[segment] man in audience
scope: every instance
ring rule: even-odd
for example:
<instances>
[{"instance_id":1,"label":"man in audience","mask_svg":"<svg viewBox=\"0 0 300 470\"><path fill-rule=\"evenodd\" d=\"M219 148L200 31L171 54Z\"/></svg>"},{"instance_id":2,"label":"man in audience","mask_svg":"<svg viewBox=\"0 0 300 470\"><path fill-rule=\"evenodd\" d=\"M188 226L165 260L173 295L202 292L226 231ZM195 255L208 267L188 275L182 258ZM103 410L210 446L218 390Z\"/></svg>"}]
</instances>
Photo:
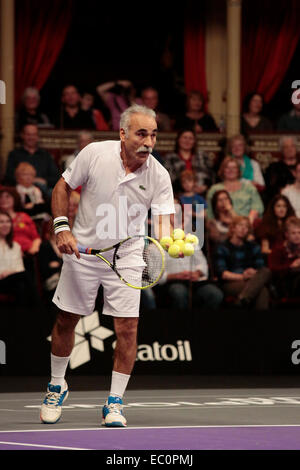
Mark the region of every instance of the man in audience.
<instances>
[{"instance_id":1,"label":"man in audience","mask_svg":"<svg viewBox=\"0 0 300 470\"><path fill-rule=\"evenodd\" d=\"M15 171L20 162L26 162L31 164L36 170L36 176L34 180L34 184L40 187L40 188L46 197L50 197L52 189L55 185L59 178L59 173L58 168L51 154L44 149L40 148L38 142L39 140L38 127L32 124L28 124L23 127L21 134L22 144L20 148L16 148L9 153L7 163L5 177L4 179L6 184L13 186L16 184L15 177Z\"/></svg>"},{"instance_id":2,"label":"man in audience","mask_svg":"<svg viewBox=\"0 0 300 470\"><path fill-rule=\"evenodd\" d=\"M300 131L300 103L298 104L294 104L292 110L291 110L287 113L283 114L279 119L277 127L279 131Z\"/></svg>"},{"instance_id":3,"label":"man in audience","mask_svg":"<svg viewBox=\"0 0 300 470\"><path fill-rule=\"evenodd\" d=\"M164 132L171 131L172 127L171 125L171 121L167 114L165 114L159 111L159 98L158 91L151 87L147 87L142 90L141 95L142 101L144 105L151 109L153 109L156 113L157 118L158 130Z\"/></svg>"},{"instance_id":4,"label":"man in audience","mask_svg":"<svg viewBox=\"0 0 300 470\"><path fill-rule=\"evenodd\" d=\"M300 217L300 161L296 164L295 171L295 181L292 185L287 185L281 192L281 194L287 197L295 211L297 217Z\"/></svg>"},{"instance_id":5,"label":"man in audience","mask_svg":"<svg viewBox=\"0 0 300 470\"><path fill-rule=\"evenodd\" d=\"M231 296L237 296L236 304L239 306L250 307L253 303L256 310L264 310L268 309L269 303L269 293L267 285L271 277L271 273L269 269L264 266L264 260L259 245L255 242L246 240L252 228L249 219L243 216L239 216L234 218L230 226L228 240L218 245L215 252L215 271L220 281L225 294Z\"/></svg>"},{"instance_id":6,"label":"man in audience","mask_svg":"<svg viewBox=\"0 0 300 470\"><path fill-rule=\"evenodd\" d=\"M266 170L265 177L266 186L265 195L266 202L269 202L276 194L280 193L281 189L285 187L286 185L294 183L295 179L295 171L296 165L299 160L297 155L297 151L296 144L294 137L289 136L285 136L280 139L280 146L282 154L282 158L278 162L274 162L270 164Z\"/></svg>"},{"instance_id":7,"label":"man in audience","mask_svg":"<svg viewBox=\"0 0 300 470\"><path fill-rule=\"evenodd\" d=\"M64 129L95 129L96 127L92 114L89 111L81 109L81 97L77 88L73 85L68 85L62 90L61 107L60 114L56 120L56 127Z\"/></svg>"},{"instance_id":8,"label":"man in audience","mask_svg":"<svg viewBox=\"0 0 300 470\"><path fill-rule=\"evenodd\" d=\"M205 256L202 251L196 245L194 255L190 257L186 256L182 258L172 258L167 253L165 271L159 285L164 285L167 292L170 297L172 307L179 309L184 310L192 306L201 310L217 310L221 304L223 299L223 292L213 283L208 281L208 264Z\"/></svg>"},{"instance_id":9,"label":"man in audience","mask_svg":"<svg viewBox=\"0 0 300 470\"><path fill-rule=\"evenodd\" d=\"M15 122L16 120L16 131L20 132L24 125L29 124L35 124L39 127L53 127L49 120L48 116L41 112L40 107L40 95L38 89L33 87L29 87L25 89L22 99L22 105L19 111L16 115Z\"/></svg>"},{"instance_id":10,"label":"man in audience","mask_svg":"<svg viewBox=\"0 0 300 470\"><path fill-rule=\"evenodd\" d=\"M268 263L273 275L275 285L280 296L295 297L299 297L300 287L300 219L294 216L287 218L285 225L285 240L281 243L275 246L269 256Z\"/></svg>"}]
</instances>

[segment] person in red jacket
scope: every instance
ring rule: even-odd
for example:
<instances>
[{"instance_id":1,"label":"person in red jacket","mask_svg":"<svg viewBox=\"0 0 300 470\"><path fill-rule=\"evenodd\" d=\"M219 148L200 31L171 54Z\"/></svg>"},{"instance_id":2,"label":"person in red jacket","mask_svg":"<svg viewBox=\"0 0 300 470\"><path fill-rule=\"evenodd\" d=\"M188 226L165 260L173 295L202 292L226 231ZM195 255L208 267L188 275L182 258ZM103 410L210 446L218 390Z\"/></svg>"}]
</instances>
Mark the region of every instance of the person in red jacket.
<instances>
[{"instance_id":1,"label":"person in red jacket","mask_svg":"<svg viewBox=\"0 0 300 470\"><path fill-rule=\"evenodd\" d=\"M269 256L268 261L269 267L273 273L273 279L279 295L287 297L294 297L299 296L300 288L300 219L294 216L287 218L285 225L285 240L281 243L275 246Z\"/></svg>"},{"instance_id":2,"label":"person in red jacket","mask_svg":"<svg viewBox=\"0 0 300 470\"><path fill-rule=\"evenodd\" d=\"M14 240L21 246L22 252L31 255L35 255L39 250L41 242L41 239L38 233L34 222L29 215L24 212L18 211L19 196L15 189L10 187L2 187L0 191L0 209L7 212L10 216L13 222L14 236Z\"/></svg>"}]
</instances>

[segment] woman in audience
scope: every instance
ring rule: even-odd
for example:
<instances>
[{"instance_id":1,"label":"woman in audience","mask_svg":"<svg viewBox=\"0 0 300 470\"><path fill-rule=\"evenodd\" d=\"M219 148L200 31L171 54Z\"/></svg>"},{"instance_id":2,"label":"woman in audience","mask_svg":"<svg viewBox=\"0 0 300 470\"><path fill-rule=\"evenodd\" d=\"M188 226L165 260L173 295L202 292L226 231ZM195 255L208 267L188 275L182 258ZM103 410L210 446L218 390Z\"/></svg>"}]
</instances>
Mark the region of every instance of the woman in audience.
<instances>
[{"instance_id":1,"label":"woman in audience","mask_svg":"<svg viewBox=\"0 0 300 470\"><path fill-rule=\"evenodd\" d=\"M24 267L21 247L17 242L13 241L13 223L11 217L7 212L0 210L0 291L1 294L12 294L16 302L20 304L26 304L29 298L28 296L29 290L28 281Z\"/></svg>"},{"instance_id":2,"label":"woman in audience","mask_svg":"<svg viewBox=\"0 0 300 470\"><path fill-rule=\"evenodd\" d=\"M242 134L246 135L250 133L272 131L273 126L270 120L263 115L264 99L260 93L254 92L247 95L244 101L244 107L243 105L244 112L241 119L241 124Z\"/></svg>"},{"instance_id":3,"label":"woman in audience","mask_svg":"<svg viewBox=\"0 0 300 470\"><path fill-rule=\"evenodd\" d=\"M214 216L212 206L212 199L215 192L219 190L226 190L230 195L233 205L233 209L237 215L249 217L251 224L253 224L254 220L262 215L264 208L263 203L257 190L254 185L247 181L241 179L241 172L240 167L236 159L229 156L227 156L223 161L220 166L218 174L222 182L216 184L211 187L208 192L206 198L208 205L207 217L211 220Z\"/></svg>"},{"instance_id":4,"label":"woman in audience","mask_svg":"<svg viewBox=\"0 0 300 470\"><path fill-rule=\"evenodd\" d=\"M180 115L177 119L175 125L175 129L179 130L185 128L190 129L196 133L207 132L215 132L219 130L212 116L205 112L204 105L205 104L203 94L197 91L192 91L187 95L186 110L185 116Z\"/></svg>"},{"instance_id":5,"label":"woman in audience","mask_svg":"<svg viewBox=\"0 0 300 470\"><path fill-rule=\"evenodd\" d=\"M261 169L259 163L255 160L246 155L246 141L243 135L235 135L229 139L228 145L228 149L229 153L237 160L240 165L242 174L242 179L248 180L252 182L259 191L263 191L265 187L265 183Z\"/></svg>"},{"instance_id":6,"label":"woman in audience","mask_svg":"<svg viewBox=\"0 0 300 470\"><path fill-rule=\"evenodd\" d=\"M163 162L165 167L169 172L175 193L180 192L180 185L179 180L181 172L185 170L193 170L196 175L197 180L194 188L195 192L204 196L209 186L214 183L215 176L213 169L213 163L204 152L196 149L197 142L195 133L189 129L182 129L177 135L174 152L166 155Z\"/></svg>"},{"instance_id":7,"label":"woman in audience","mask_svg":"<svg viewBox=\"0 0 300 470\"><path fill-rule=\"evenodd\" d=\"M213 212L214 218L208 220L207 224L208 234L210 240L215 243L219 243L225 241L228 237L229 227L234 217L236 217L236 213L234 211L232 202L231 198L229 194L226 190L219 190L214 193L211 203Z\"/></svg>"},{"instance_id":8,"label":"woman in audience","mask_svg":"<svg viewBox=\"0 0 300 470\"><path fill-rule=\"evenodd\" d=\"M270 254L274 246L284 241L284 226L285 222L290 216L294 216L295 212L287 197L279 194L271 200L262 218L257 220L254 227L255 237L260 240L262 253L265 254Z\"/></svg>"},{"instance_id":9,"label":"woman in audience","mask_svg":"<svg viewBox=\"0 0 300 470\"><path fill-rule=\"evenodd\" d=\"M5 187L0 189L0 209L7 212L10 216L13 222L14 234L14 241L18 242L22 249L23 253L31 255L35 255L39 251L41 240L34 223L30 216L24 212L20 211L20 199L18 194L14 188Z\"/></svg>"}]
</instances>

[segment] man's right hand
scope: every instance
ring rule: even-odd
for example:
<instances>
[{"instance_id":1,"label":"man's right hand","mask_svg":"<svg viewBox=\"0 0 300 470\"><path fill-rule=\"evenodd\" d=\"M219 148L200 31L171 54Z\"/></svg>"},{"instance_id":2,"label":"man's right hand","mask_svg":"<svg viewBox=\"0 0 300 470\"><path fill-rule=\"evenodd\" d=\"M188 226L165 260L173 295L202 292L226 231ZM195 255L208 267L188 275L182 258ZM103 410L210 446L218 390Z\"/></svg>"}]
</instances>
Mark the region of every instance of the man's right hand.
<instances>
[{"instance_id":1,"label":"man's right hand","mask_svg":"<svg viewBox=\"0 0 300 470\"><path fill-rule=\"evenodd\" d=\"M60 252L62 253L71 255L71 254L75 253L76 256L79 260L80 256L79 251L78 252L77 244L76 240L71 231L64 230L66 231L64 231L59 232L56 236L56 244Z\"/></svg>"}]
</instances>

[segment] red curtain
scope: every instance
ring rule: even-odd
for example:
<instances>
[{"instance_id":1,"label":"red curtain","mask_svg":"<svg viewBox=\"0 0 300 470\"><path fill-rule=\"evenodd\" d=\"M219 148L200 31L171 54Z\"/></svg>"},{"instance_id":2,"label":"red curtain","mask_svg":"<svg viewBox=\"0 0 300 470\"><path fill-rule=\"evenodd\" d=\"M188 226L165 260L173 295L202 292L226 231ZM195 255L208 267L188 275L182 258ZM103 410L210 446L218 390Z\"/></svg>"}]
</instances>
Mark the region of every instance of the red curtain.
<instances>
[{"instance_id":1,"label":"red curtain","mask_svg":"<svg viewBox=\"0 0 300 470\"><path fill-rule=\"evenodd\" d=\"M184 79L186 92L194 90L201 91L206 100L207 97L206 73L205 64L205 19L204 2L200 0L188 0L186 3L184 33Z\"/></svg>"},{"instance_id":2,"label":"red curtain","mask_svg":"<svg viewBox=\"0 0 300 470\"><path fill-rule=\"evenodd\" d=\"M40 90L46 81L55 63L62 48L71 22L72 12L72 0L16 0L16 17L15 21L16 27L15 62L15 104L19 104L24 89L29 86L34 86Z\"/></svg>"},{"instance_id":3,"label":"red curtain","mask_svg":"<svg viewBox=\"0 0 300 470\"><path fill-rule=\"evenodd\" d=\"M242 84L241 95L242 101L248 92L257 91L263 95L266 102L270 101L278 89L287 71L300 37L300 30L299 26L300 16L300 9L299 0L282 0L274 2L274 0L252 0L243 3L242 34L242 49L241 66Z\"/></svg>"}]
</instances>

